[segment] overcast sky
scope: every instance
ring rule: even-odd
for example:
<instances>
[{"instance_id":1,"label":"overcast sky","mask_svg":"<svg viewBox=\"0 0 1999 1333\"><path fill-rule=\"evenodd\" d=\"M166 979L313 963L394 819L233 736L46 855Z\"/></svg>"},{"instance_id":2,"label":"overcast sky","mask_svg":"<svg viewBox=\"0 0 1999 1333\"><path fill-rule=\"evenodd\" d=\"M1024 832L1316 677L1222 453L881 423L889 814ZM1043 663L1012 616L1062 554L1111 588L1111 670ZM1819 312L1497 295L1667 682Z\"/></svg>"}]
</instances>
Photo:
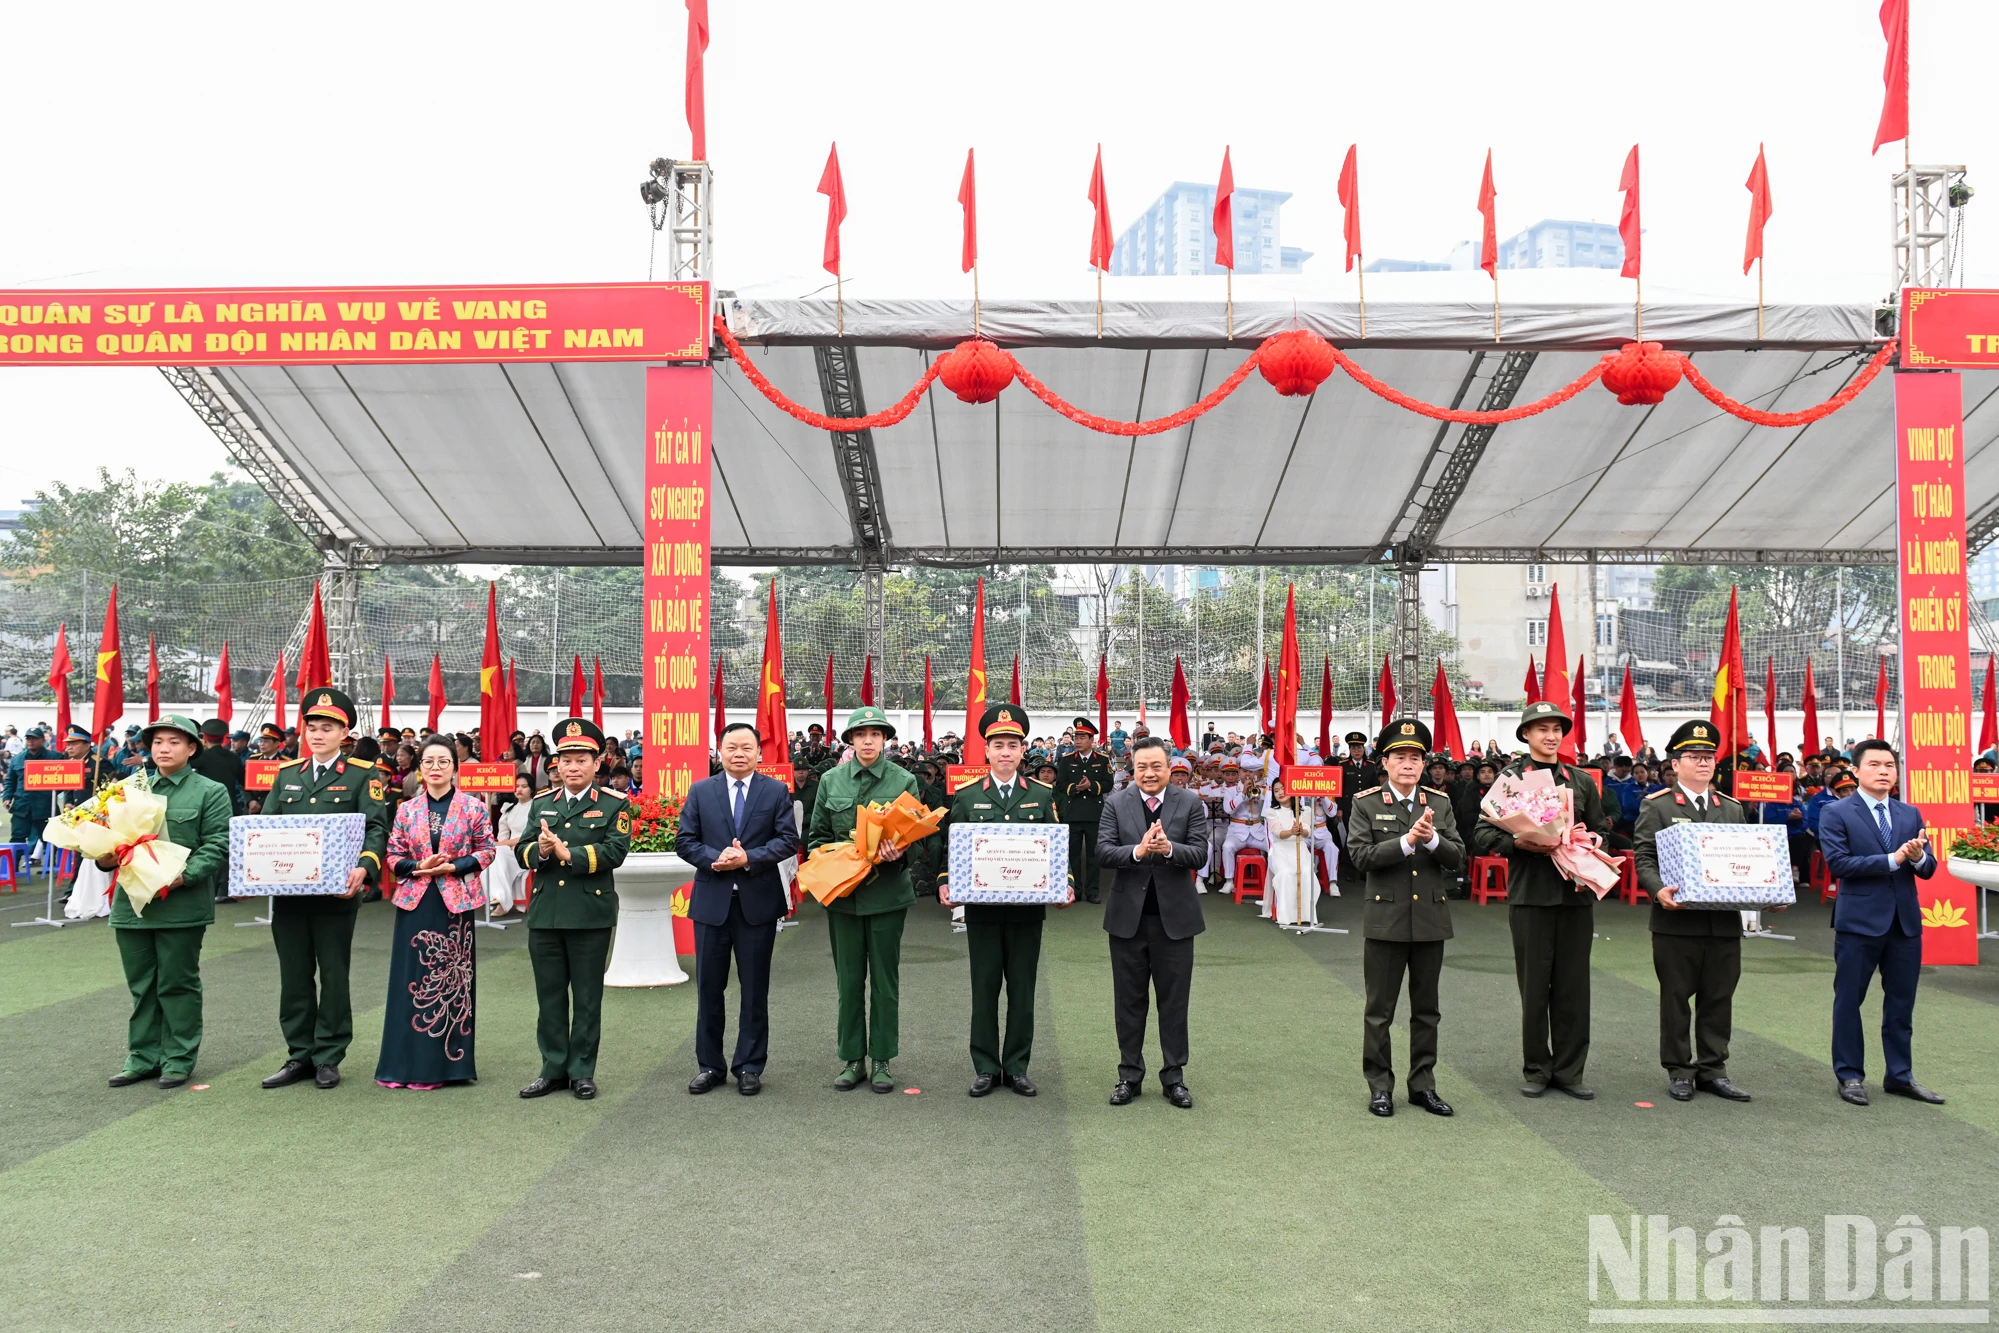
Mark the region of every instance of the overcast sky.
<instances>
[{"instance_id":1,"label":"overcast sky","mask_svg":"<svg viewBox=\"0 0 1999 1333\"><path fill-rule=\"evenodd\" d=\"M1545 216L1615 221L1623 154L1643 144L1646 284L1753 298L1741 268L1747 171L1765 142L1777 210L1768 230L1770 299L1874 299L1887 292L1890 147L1870 159L1883 53L1874 0L1684 0L1674 6L1259 3L1020 1L998 8L860 0L712 0L708 146L718 174L718 283L796 296L817 288L825 200L813 192L831 139L839 140L850 210L843 237L850 295L959 295L957 183L968 144L979 151L981 282L986 294L1081 295L1087 291L1088 169L1100 141L1116 230L1175 179L1212 180L1227 143L1239 186L1288 190L1283 241L1317 252L1305 275L1330 294L1346 294L1335 178L1348 143L1359 141L1367 253L1437 259L1478 227L1474 204L1484 151L1494 149L1501 237ZM651 156L689 154L680 100L685 14L678 0L563 5L349 0L336 8L209 1L198 20L160 4L13 5L4 23L11 59L0 148L0 287L632 280L645 277L650 230L635 189ZM203 478L224 454L155 371L10 369L0 373L0 507L103 463L153 476ZM1916 0L1912 121L1916 160L1967 164L1978 186L1999 135L1988 92L1999 19L1993 0ZM1968 282L1999 287L1999 183L1968 210Z\"/></svg>"}]
</instances>

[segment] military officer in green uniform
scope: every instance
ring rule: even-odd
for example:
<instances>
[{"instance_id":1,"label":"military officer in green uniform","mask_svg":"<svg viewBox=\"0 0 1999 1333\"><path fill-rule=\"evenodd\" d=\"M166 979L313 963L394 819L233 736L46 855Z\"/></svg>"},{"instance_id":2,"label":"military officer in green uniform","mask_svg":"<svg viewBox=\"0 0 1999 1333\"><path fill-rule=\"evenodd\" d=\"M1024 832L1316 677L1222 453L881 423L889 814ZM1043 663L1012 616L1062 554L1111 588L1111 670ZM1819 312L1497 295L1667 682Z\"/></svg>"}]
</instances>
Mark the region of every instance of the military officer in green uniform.
<instances>
[{"instance_id":1,"label":"military officer in green uniform","mask_svg":"<svg viewBox=\"0 0 1999 1333\"><path fill-rule=\"evenodd\" d=\"M1094 748L1099 730L1089 719L1078 717L1073 724L1075 751L1058 760L1055 790L1060 818L1069 826L1070 867L1072 879L1087 903L1099 903L1101 870L1094 857L1104 800L1111 794L1115 781L1109 757Z\"/></svg>"},{"instance_id":2,"label":"military officer in green uniform","mask_svg":"<svg viewBox=\"0 0 1999 1333\"><path fill-rule=\"evenodd\" d=\"M1385 771L1385 784L1355 792L1348 829L1349 855L1366 877L1364 908L1364 964L1365 1010L1362 1064L1371 1093L1368 1110L1378 1116L1393 1116L1392 1025L1406 971L1410 997L1410 1063L1406 1084L1409 1102L1437 1116L1451 1116L1454 1110L1436 1094L1434 1079L1440 1017L1439 988L1445 941L1453 936L1449 892L1465 862L1465 849L1447 793L1419 785L1432 735L1421 721L1405 719L1388 723L1375 743L1376 758Z\"/></svg>"},{"instance_id":3,"label":"military officer in green uniform","mask_svg":"<svg viewBox=\"0 0 1999 1333\"><path fill-rule=\"evenodd\" d=\"M891 1062L899 1052L899 948L908 909L916 899L902 849L885 840L878 852L878 863L852 892L827 904L826 911L837 986L837 1053L844 1066L832 1086L846 1092L867 1080L875 1093L896 1091ZM882 753L896 732L880 708L865 704L852 712L840 739L853 747L853 759L823 773L807 833L807 851L852 838L857 807L891 802L903 791L920 800L916 778Z\"/></svg>"},{"instance_id":4,"label":"military officer in green uniform","mask_svg":"<svg viewBox=\"0 0 1999 1333\"><path fill-rule=\"evenodd\" d=\"M1003 1083L1021 1096L1035 1097L1037 1090L1027 1076L1034 1031L1034 998L1045 906L1041 904L968 904L964 906L972 992L970 1049L975 1076L968 1095L981 1098ZM1021 707L1008 703L989 706L980 721L990 773L957 793L935 840L948 850L949 828L956 823L1057 823L1052 789L1019 773L1029 722ZM1008 1018L1002 1047L999 1024L1000 990L1004 982ZM939 886L940 900L950 904L948 881ZM1066 903L1075 901L1074 880L1070 878Z\"/></svg>"},{"instance_id":5,"label":"military officer in green uniform","mask_svg":"<svg viewBox=\"0 0 1999 1333\"><path fill-rule=\"evenodd\" d=\"M524 1100L568 1088L578 1100L594 1099L605 970L619 906L614 875L629 851L631 820L626 798L612 788L594 785L604 740L602 731L587 719L572 717L558 722L553 730L557 784L533 797L515 854L520 865L535 874L526 923L538 1005L536 1037L542 1060L541 1073L519 1092Z\"/></svg>"},{"instance_id":6,"label":"military officer in green uniform","mask_svg":"<svg viewBox=\"0 0 1999 1333\"><path fill-rule=\"evenodd\" d=\"M1366 746L1369 738L1362 731L1351 731L1343 737L1348 750L1340 765L1342 771L1341 794L1336 800L1337 812L1335 827L1342 839L1351 820L1353 794L1381 784L1383 777L1380 765L1367 757ZM1349 878L1359 872L1349 849L1340 862L1343 878Z\"/></svg>"},{"instance_id":7,"label":"military officer in green uniform","mask_svg":"<svg viewBox=\"0 0 1999 1333\"><path fill-rule=\"evenodd\" d=\"M1678 886L1664 884L1658 865L1657 834L1676 823L1746 824L1743 806L1712 786L1718 740L1716 728L1703 719L1682 723L1667 745L1667 756L1674 769L1675 785L1651 794L1643 803L1633 831L1638 883L1653 899L1649 922L1655 971L1660 984L1660 1060L1668 1075L1670 1096L1688 1102L1697 1089L1734 1101L1749 1101L1751 1096L1727 1078L1727 1062L1732 1026L1732 998L1740 977L1742 920L1738 911L1689 909L1676 901ZM1690 1001L1697 1006L1697 1015L1690 1016Z\"/></svg>"},{"instance_id":8,"label":"military officer in green uniform","mask_svg":"<svg viewBox=\"0 0 1999 1333\"><path fill-rule=\"evenodd\" d=\"M1590 957L1593 939L1594 892L1563 877L1545 850L1517 845L1513 836L1484 818L1473 832L1477 854L1504 856L1508 863L1508 909L1522 1009L1523 1096L1540 1097L1551 1085L1579 1100L1592 1100L1595 1094L1582 1082L1590 1035ZM1525 707L1515 737L1528 746L1528 756L1503 771L1517 777L1534 770L1551 771L1553 781L1572 790L1575 822L1600 836L1610 829L1596 784L1585 772L1558 759L1561 741L1574 725L1560 705L1546 699Z\"/></svg>"},{"instance_id":9,"label":"military officer in green uniform","mask_svg":"<svg viewBox=\"0 0 1999 1333\"><path fill-rule=\"evenodd\" d=\"M154 1078L163 1090L186 1084L195 1065L203 1033L203 996L198 964L206 929L214 920L214 878L227 857L231 811L228 789L193 770L188 763L202 746L198 726L192 719L170 714L142 730L139 743L153 765L148 784L168 804L164 839L190 851L181 875L137 913L123 889L113 887L110 920L133 1005L128 1024L128 1052L121 1072L108 1080L114 1089ZM99 859L100 869L116 871L116 856Z\"/></svg>"},{"instance_id":10,"label":"military officer in green uniform","mask_svg":"<svg viewBox=\"0 0 1999 1333\"><path fill-rule=\"evenodd\" d=\"M280 766L260 811L264 816L361 813L366 821L363 841L343 894L287 896L273 900L271 931L279 962L281 1027L289 1050L286 1062L261 1086L279 1088L310 1078L324 1091L340 1084L339 1066L354 1036L349 980L352 944L362 888L379 881L387 839L385 772L372 762L345 755L342 749L357 716L352 699L337 688L321 687L306 691L300 702L305 754Z\"/></svg>"}]
</instances>

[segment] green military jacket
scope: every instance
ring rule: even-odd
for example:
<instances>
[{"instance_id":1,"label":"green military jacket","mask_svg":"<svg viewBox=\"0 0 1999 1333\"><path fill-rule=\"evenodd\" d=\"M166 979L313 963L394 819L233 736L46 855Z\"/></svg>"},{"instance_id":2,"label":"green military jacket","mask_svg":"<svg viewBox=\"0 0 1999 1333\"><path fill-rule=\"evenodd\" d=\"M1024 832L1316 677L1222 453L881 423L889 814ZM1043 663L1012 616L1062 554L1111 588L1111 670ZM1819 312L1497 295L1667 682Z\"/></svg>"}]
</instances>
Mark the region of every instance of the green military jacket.
<instances>
[{"instance_id":1,"label":"green military jacket","mask_svg":"<svg viewBox=\"0 0 1999 1333\"><path fill-rule=\"evenodd\" d=\"M1473 845L1477 854L1503 856L1508 859L1508 906L1592 907L1596 900L1593 890L1570 882L1562 876L1549 856L1533 851L1516 851L1514 837L1482 817L1474 830ZM1556 782L1568 786L1573 791L1575 820L1590 831L1602 836L1610 830L1599 793L1590 777L1572 764L1542 765L1528 758L1508 766L1503 772L1518 777L1531 768L1553 769Z\"/></svg>"},{"instance_id":2,"label":"green military jacket","mask_svg":"<svg viewBox=\"0 0 1999 1333\"><path fill-rule=\"evenodd\" d=\"M830 768L821 775L818 792L808 823L807 851L850 839L856 826L856 809L863 804L892 802L902 791L921 801L919 785L913 775L884 756L867 768L856 759ZM905 909L916 900L906 857L876 866L853 892L828 904L826 910L837 913L872 915Z\"/></svg>"},{"instance_id":3,"label":"green military jacket","mask_svg":"<svg viewBox=\"0 0 1999 1333\"><path fill-rule=\"evenodd\" d=\"M155 772L149 774L150 789L168 802L164 840L191 850L182 874L185 883L150 902L142 916L134 911L127 893L113 887L110 922L116 928L161 929L211 925L215 919L214 902L215 877L225 865L229 849L229 826L233 811L228 788L185 767L171 777Z\"/></svg>"},{"instance_id":4,"label":"green military jacket","mask_svg":"<svg viewBox=\"0 0 1999 1333\"><path fill-rule=\"evenodd\" d=\"M961 789L952 799L949 812L937 831L945 858L948 862L949 835L952 824L1013 822L1050 824L1062 822L1055 812L1054 792L1049 786L1016 774L1008 800L1001 801L996 784L990 775ZM1044 904L965 904L966 922L1001 922L1045 919L1046 911ZM1073 891L1073 878L1065 875Z\"/></svg>"},{"instance_id":5,"label":"green military jacket","mask_svg":"<svg viewBox=\"0 0 1999 1333\"><path fill-rule=\"evenodd\" d=\"M532 798L521 837L514 852L518 864L535 874L527 916L529 929L608 929L616 924L618 905L614 873L629 853L631 822L627 800L614 789L592 785L573 803L562 786L547 788ZM538 838L545 819L551 831L569 847L572 859L566 864L557 856L542 857Z\"/></svg>"},{"instance_id":6,"label":"green military jacket","mask_svg":"<svg viewBox=\"0 0 1999 1333\"><path fill-rule=\"evenodd\" d=\"M1417 786L1414 811L1397 799L1392 788L1386 785L1355 792L1347 828L1347 852L1355 867L1365 873L1364 930L1365 938L1405 942L1440 941L1454 937L1448 894L1466 863L1466 850L1447 795L1431 787ZM1425 809L1431 813L1438 842L1434 851L1420 844L1406 855L1399 841L1416 823Z\"/></svg>"},{"instance_id":7,"label":"green military jacket","mask_svg":"<svg viewBox=\"0 0 1999 1333\"><path fill-rule=\"evenodd\" d=\"M1104 801L1113 791L1114 777L1110 758L1099 748L1087 757L1074 753L1062 757L1058 762L1055 788L1060 819L1065 822L1087 822L1100 820ZM1083 791L1076 791L1078 780L1088 778L1091 787Z\"/></svg>"},{"instance_id":8,"label":"green military jacket","mask_svg":"<svg viewBox=\"0 0 1999 1333\"><path fill-rule=\"evenodd\" d=\"M261 815L313 815L359 813L366 818L363 846L357 860L369 883L379 883L388 835L385 771L372 762L348 757L338 758L314 780L312 773L313 760L308 756L281 764L259 810ZM287 899L292 908L347 909L358 910L359 894L349 898L314 895Z\"/></svg>"},{"instance_id":9,"label":"green military jacket","mask_svg":"<svg viewBox=\"0 0 1999 1333\"><path fill-rule=\"evenodd\" d=\"M1740 911L1699 908L1666 909L1658 903L1657 893L1664 884L1658 869L1657 834L1675 823L1698 822L1721 824L1748 824L1742 804L1711 786L1707 792L1708 804L1702 813L1677 785L1646 796L1634 828L1634 849L1639 886L1653 896L1648 928L1654 933L1682 936L1739 938L1743 932Z\"/></svg>"}]
</instances>

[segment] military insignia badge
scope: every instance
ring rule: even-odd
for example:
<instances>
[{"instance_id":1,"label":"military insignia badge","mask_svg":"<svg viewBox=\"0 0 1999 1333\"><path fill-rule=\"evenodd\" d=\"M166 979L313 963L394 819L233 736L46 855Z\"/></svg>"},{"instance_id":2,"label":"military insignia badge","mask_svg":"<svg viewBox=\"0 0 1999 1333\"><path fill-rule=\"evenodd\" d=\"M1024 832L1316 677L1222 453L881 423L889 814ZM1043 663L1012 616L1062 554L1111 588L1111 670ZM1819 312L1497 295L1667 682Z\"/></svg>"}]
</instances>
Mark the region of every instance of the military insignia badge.
<instances>
[{"instance_id":1,"label":"military insignia badge","mask_svg":"<svg viewBox=\"0 0 1999 1333\"><path fill-rule=\"evenodd\" d=\"M580 722L571 721L568 726L566 734L572 737L581 735L582 730Z\"/></svg>"},{"instance_id":2,"label":"military insignia badge","mask_svg":"<svg viewBox=\"0 0 1999 1333\"><path fill-rule=\"evenodd\" d=\"M315 706L322 707L331 707L333 703L331 696L323 692L316 702Z\"/></svg>"},{"instance_id":3,"label":"military insignia badge","mask_svg":"<svg viewBox=\"0 0 1999 1333\"><path fill-rule=\"evenodd\" d=\"M630 828L630 817L628 811L621 811L617 818L616 825L617 832L621 834L629 834Z\"/></svg>"},{"instance_id":4,"label":"military insignia badge","mask_svg":"<svg viewBox=\"0 0 1999 1333\"><path fill-rule=\"evenodd\" d=\"M377 802L385 800L385 786L382 779L373 779L369 785L369 791L370 799Z\"/></svg>"},{"instance_id":5,"label":"military insignia badge","mask_svg":"<svg viewBox=\"0 0 1999 1333\"><path fill-rule=\"evenodd\" d=\"M1413 723L1405 722L1401 726L1401 734L1406 736L1414 734L1415 729Z\"/></svg>"}]
</instances>

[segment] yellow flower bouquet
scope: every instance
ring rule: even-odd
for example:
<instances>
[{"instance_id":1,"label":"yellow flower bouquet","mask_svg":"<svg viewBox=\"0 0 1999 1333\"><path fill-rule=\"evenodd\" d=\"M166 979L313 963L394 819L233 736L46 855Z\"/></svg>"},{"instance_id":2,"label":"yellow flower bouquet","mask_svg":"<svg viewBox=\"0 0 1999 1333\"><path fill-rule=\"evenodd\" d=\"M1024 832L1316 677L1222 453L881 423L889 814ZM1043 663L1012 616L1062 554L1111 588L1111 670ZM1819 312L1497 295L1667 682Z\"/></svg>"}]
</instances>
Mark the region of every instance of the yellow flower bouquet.
<instances>
[{"instance_id":1,"label":"yellow flower bouquet","mask_svg":"<svg viewBox=\"0 0 1999 1333\"><path fill-rule=\"evenodd\" d=\"M123 888L136 914L142 915L145 908L182 874L191 850L164 839L168 803L152 791L143 773L107 786L89 800L67 809L47 825L43 836L50 845L71 850L92 861L108 857L116 858L113 885Z\"/></svg>"}]
</instances>

